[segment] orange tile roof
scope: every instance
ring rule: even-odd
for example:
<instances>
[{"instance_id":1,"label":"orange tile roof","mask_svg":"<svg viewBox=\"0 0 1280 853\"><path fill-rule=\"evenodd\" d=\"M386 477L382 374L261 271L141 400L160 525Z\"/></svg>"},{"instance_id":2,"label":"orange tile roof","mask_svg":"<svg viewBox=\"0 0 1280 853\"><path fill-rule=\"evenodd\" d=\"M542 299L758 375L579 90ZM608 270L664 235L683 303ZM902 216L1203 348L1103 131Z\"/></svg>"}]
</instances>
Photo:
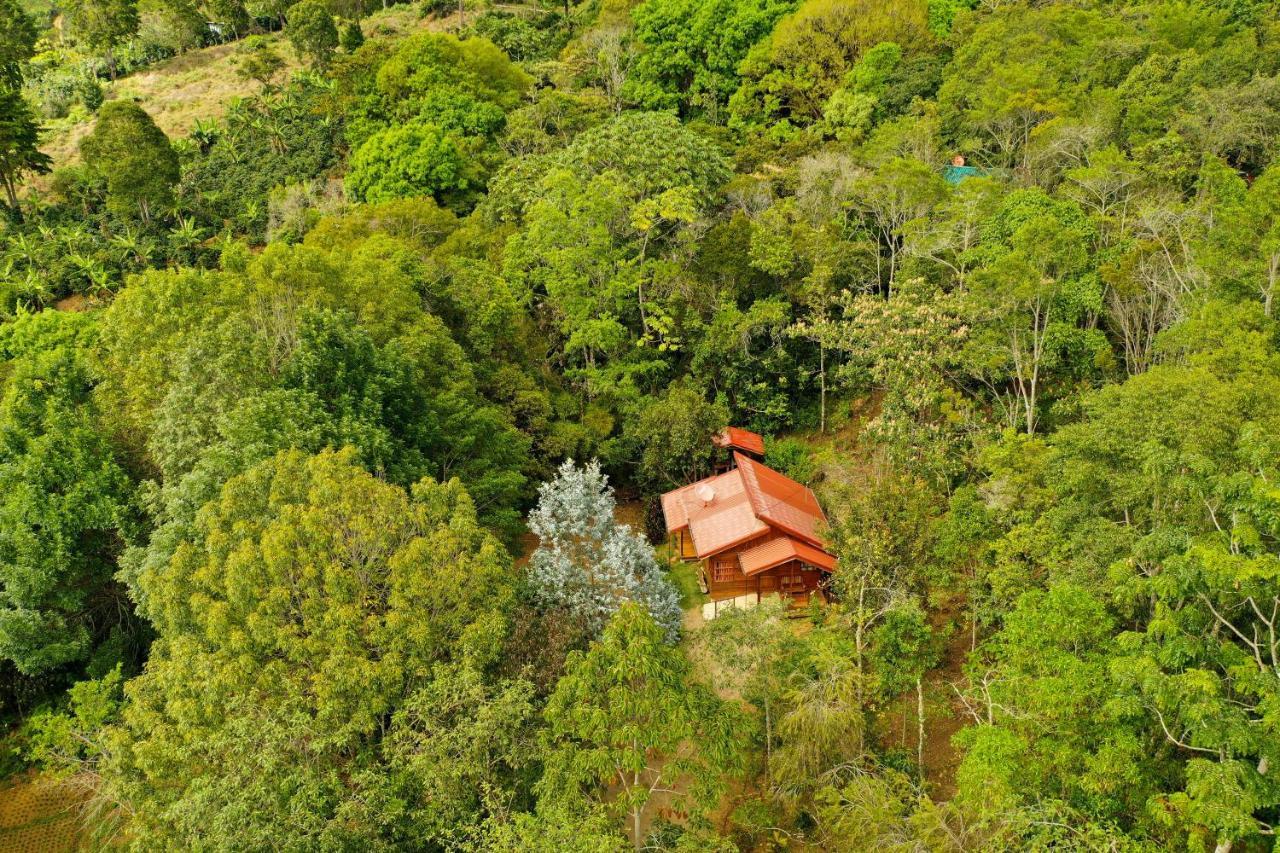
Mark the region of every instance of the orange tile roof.
<instances>
[{"instance_id":1,"label":"orange tile roof","mask_svg":"<svg viewBox=\"0 0 1280 853\"><path fill-rule=\"evenodd\" d=\"M701 558L723 550L728 547L767 532L770 527L755 515L739 471L735 469L720 475L708 478L662 495L662 505L669 532L688 527L697 555Z\"/></svg>"},{"instance_id":2,"label":"orange tile roof","mask_svg":"<svg viewBox=\"0 0 1280 853\"><path fill-rule=\"evenodd\" d=\"M837 563L836 558L826 552L790 537L782 536L739 554L739 562L744 575L751 576L791 561L799 560L829 572L835 570Z\"/></svg>"},{"instance_id":3,"label":"orange tile roof","mask_svg":"<svg viewBox=\"0 0 1280 853\"><path fill-rule=\"evenodd\" d=\"M712 437L713 443L720 447L736 448L762 457L765 452L764 439L760 434L743 429L729 426Z\"/></svg>"},{"instance_id":4,"label":"orange tile roof","mask_svg":"<svg viewBox=\"0 0 1280 853\"><path fill-rule=\"evenodd\" d=\"M778 472L739 453L734 453L735 459L756 516L794 536L819 547L825 547L821 534L827 522L824 512L810 489Z\"/></svg>"},{"instance_id":5,"label":"orange tile roof","mask_svg":"<svg viewBox=\"0 0 1280 853\"><path fill-rule=\"evenodd\" d=\"M668 532L672 533L687 527L697 556L701 559L776 529L798 540L808 548L820 551L826 547L822 535L826 525L826 517L811 490L799 483L740 453L735 453L736 468L726 473L706 478L662 495L661 502ZM818 560L805 560L816 565L826 565ZM827 561L834 565L835 558L826 554Z\"/></svg>"}]
</instances>

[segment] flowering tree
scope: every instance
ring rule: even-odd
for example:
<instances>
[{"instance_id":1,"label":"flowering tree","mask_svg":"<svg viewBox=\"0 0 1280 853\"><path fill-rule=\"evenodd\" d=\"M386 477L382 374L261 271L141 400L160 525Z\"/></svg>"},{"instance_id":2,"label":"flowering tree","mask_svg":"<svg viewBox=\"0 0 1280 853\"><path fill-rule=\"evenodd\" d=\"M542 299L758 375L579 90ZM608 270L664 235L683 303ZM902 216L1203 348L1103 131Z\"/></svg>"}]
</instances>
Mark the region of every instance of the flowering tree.
<instances>
[{"instance_id":1,"label":"flowering tree","mask_svg":"<svg viewBox=\"0 0 1280 853\"><path fill-rule=\"evenodd\" d=\"M662 575L651 547L642 537L614 519L615 499L596 460L579 469L570 459L560 467L557 477L541 486L538 506L529 516L529 527L541 542L531 558L529 576L536 598L543 604L560 606L584 621L593 635L601 632L613 613L626 601L634 601L647 609L670 643L677 639L682 616L677 591Z\"/></svg>"}]
</instances>

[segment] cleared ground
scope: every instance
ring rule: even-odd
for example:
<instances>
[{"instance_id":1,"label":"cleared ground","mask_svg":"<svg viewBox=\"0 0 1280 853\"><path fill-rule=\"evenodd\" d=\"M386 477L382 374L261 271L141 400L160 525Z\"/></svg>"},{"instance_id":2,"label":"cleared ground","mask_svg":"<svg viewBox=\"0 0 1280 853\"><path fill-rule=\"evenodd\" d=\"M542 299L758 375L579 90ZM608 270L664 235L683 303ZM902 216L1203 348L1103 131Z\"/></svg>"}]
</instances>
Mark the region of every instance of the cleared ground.
<instances>
[{"instance_id":1,"label":"cleared ground","mask_svg":"<svg viewBox=\"0 0 1280 853\"><path fill-rule=\"evenodd\" d=\"M236 99L256 94L260 85L237 75L235 57L238 41L187 52L112 83L103 82L107 98L128 98L136 101L171 139L184 138L195 128L197 120L208 122L221 118ZM422 29L450 29L453 19L421 18L417 7L402 6L374 13L362 23L368 37L397 38ZM55 169L78 161L78 142L91 130L93 117L80 112L67 118L46 122L43 150L53 158ZM286 74L292 74L302 66L283 33L269 35L287 64ZM48 186L47 177L36 185Z\"/></svg>"}]
</instances>

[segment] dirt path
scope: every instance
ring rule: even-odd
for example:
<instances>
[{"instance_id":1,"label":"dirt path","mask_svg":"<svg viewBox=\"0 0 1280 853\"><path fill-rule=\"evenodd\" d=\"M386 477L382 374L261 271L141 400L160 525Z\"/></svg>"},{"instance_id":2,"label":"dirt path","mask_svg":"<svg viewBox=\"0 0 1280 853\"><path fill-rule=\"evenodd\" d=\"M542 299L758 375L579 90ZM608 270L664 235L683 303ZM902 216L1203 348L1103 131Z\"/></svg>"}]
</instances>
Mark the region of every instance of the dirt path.
<instances>
[{"instance_id":1,"label":"dirt path","mask_svg":"<svg viewBox=\"0 0 1280 853\"><path fill-rule=\"evenodd\" d=\"M932 620L935 631L945 631L950 623L953 627L946 640L940 665L927 673L924 680L925 738L923 753L923 775L929 795L938 803L948 800L955 795L955 777L962 755L952 743L952 738L966 723L964 709L951 685L960 681L969 650L970 636L949 611L935 613ZM913 690L893 701L877 719L876 732L882 746L889 749L901 749L914 759L917 751L917 697Z\"/></svg>"}]
</instances>

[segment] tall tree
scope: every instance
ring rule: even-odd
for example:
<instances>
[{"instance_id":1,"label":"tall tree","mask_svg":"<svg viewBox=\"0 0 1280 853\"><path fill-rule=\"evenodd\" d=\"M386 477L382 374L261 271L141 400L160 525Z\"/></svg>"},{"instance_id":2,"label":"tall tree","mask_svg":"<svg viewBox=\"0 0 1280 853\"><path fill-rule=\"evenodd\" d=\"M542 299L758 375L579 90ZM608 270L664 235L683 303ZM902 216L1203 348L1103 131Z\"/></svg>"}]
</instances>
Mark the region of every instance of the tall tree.
<instances>
[{"instance_id":1,"label":"tall tree","mask_svg":"<svg viewBox=\"0 0 1280 853\"><path fill-rule=\"evenodd\" d=\"M80 141L80 151L87 167L105 178L107 186L107 203L109 208L122 217L137 215L148 224L156 211L171 204L173 186L179 179L178 157L169 139L140 106L128 100L114 100L102 105L92 132Z\"/></svg>"},{"instance_id":2,"label":"tall tree","mask_svg":"<svg viewBox=\"0 0 1280 853\"><path fill-rule=\"evenodd\" d=\"M103 51L106 59L110 76L113 81L117 73L117 64L114 51L123 42L137 32L140 22L137 0L71 0L65 7L74 32L92 48Z\"/></svg>"},{"instance_id":3,"label":"tall tree","mask_svg":"<svg viewBox=\"0 0 1280 853\"><path fill-rule=\"evenodd\" d=\"M0 88L0 182L4 187L7 202L16 217L21 215L16 189L24 182L27 175L49 173L52 162L51 158L39 150L39 129L34 112L20 91Z\"/></svg>"},{"instance_id":4,"label":"tall tree","mask_svg":"<svg viewBox=\"0 0 1280 853\"><path fill-rule=\"evenodd\" d=\"M634 845L642 847L644 818L655 793L677 794L676 780L691 776L693 801L708 804L736 759L736 741L741 735L741 717L703 686L690 682L690 666L680 650L666 644L663 629L636 603L628 602L619 609L602 635L586 653L573 652L565 674L550 698L545 712L551 746L545 775L539 786L540 798L553 802L580 793L606 801L613 812L627 817Z\"/></svg>"},{"instance_id":5,"label":"tall tree","mask_svg":"<svg viewBox=\"0 0 1280 853\"><path fill-rule=\"evenodd\" d=\"M339 43L339 34L329 7L323 0L303 0L289 9L286 33L298 56L315 67L323 69L328 66Z\"/></svg>"},{"instance_id":6,"label":"tall tree","mask_svg":"<svg viewBox=\"0 0 1280 853\"><path fill-rule=\"evenodd\" d=\"M93 330L86 316L49 313L25 316L6 326L0 342L10 360L9 375L0 398L0 656L29 676L87 660L104 641L127 639L119 631L130 627L132 609L114 578L115 560L133 526L132 485L100 428L91 395L93 383L83 348Z\"/></svg>"},{"instance_id":7,"label":"tall tree","mask_svg":"<svg viewBox=\"0 0 1280 853\"><path fill-rule=\"evenodd\" d=\"M467 665L484 669L501 641L502 613L511 603L509 556L478 524L470 499L457 481L441 484L425 479L411 490L384 483L354 464L354 453L329 451L311 457L287 450L230 480L200 514L192 536L177 547L168 563L140 576L148 611L158 635L146 672L130 683L122 720L101 763L110 794L131 807L129 833L153 846L182 846L203 838L219 846L420 846L423 840L410 841L417 809L465 809L497 775L496 765L513 760L494 738L516 736L529 691L517 685L492 685L493 691L465 671ZM497 729L480 734L484 717L458 716L449 710L450 695L491 706ZM435 779L397 790L411 782L414 767L439 764ZM469 764L488 749L494 775ZM366 808L365 801L388 803L388 809Z\"/></svg>"},{"instance_id":8,"label":"tall tree","mask_svg":"<svg viewBox=\"0 0 1280 853\"><path fill-rule=\"evenodd\" d=\"M537 601L566 609L595 633L603 629L614 612L629 601L641 605L661 628L668 643L677 639L682 619L678 593L661 572L651 546L627 525L616 522L613 492L595 460L580 469L570 459L561 465L556 478L540 487L538 505L528 518L529 528L540 540L529 564L529 582Z\"/></svg>"},{"instance_id":9,"label":"tall tree","mask_svg":"<svg viewBox=\"0 0 1280 853\"><path fill-rule=\"evenodd\" d=\"M0 88L16 90L22 87L24 67L33 54L37 34L35 24L19 0L0 0L0 20L5 21L5 27L0 33Z\"/></svg>"}]
</instances>

